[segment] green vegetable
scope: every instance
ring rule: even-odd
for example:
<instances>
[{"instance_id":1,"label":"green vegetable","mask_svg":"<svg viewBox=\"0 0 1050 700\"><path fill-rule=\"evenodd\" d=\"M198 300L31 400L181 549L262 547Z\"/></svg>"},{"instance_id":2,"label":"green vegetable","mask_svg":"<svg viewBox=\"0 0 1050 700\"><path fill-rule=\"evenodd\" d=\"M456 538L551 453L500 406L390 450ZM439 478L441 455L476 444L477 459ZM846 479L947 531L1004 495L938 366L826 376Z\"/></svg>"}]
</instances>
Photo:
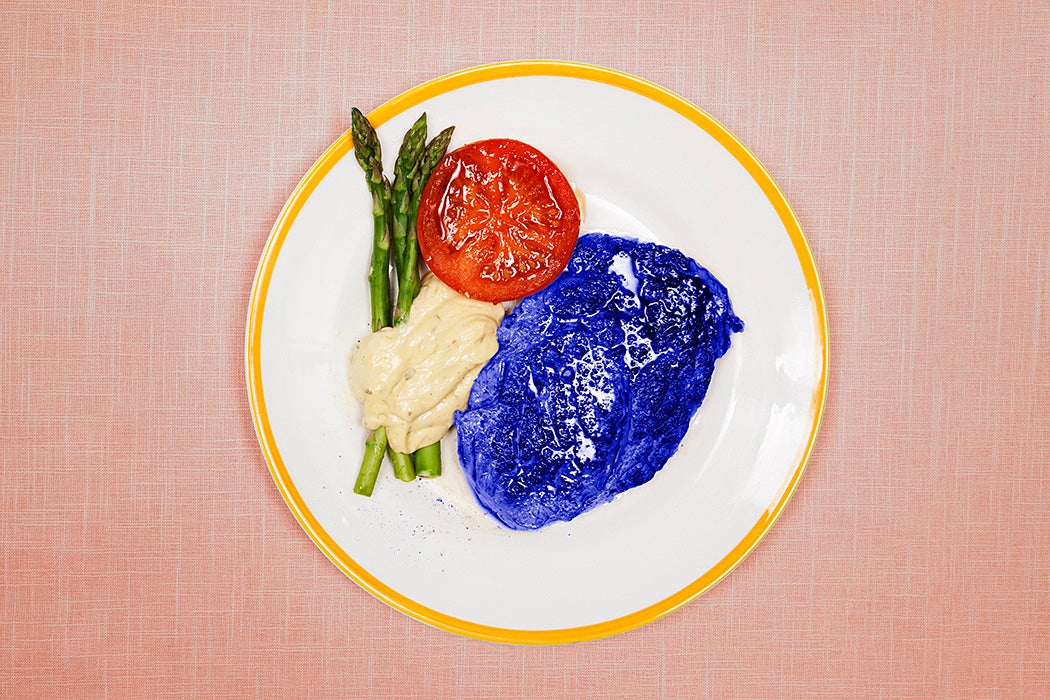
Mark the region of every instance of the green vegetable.
<instances>
[{"instance_id":1,"label":"green vegetable","mask_svg":"<svg viewBox=\"0 0 1050 700\"><path fill-rule=\"evenodd\" d=\"M414 454L416 472L417 476L424 477L436 477L441 475L442 468L441 455L441 443L437 442L418 449Z\"/></svg>"},{"instance_id":2,"label":"green vegetable","mask_svg":"<svg viewBox=\"0 0 1050 700\"><path fill-rule=\"evenodd\" d=\"M445 129L435 136L426 147L421 157L420 166L413 184L412 209L412 220L414 224L420 203L423 189L432 172L444 156L450 143L455 126L450 126Z\"/></svg>"},{"instance_id":3,"label":"green vegetable","mask_svg":"<svg viewBox=\"0 0 1050 700\"><path fill-rule=\"evenodd\" d=\"M387 446L386 428L380 427L369 435L365 444L365 452L354 488L355 493L365 496L370 496L373 491Z\"/></svg>"},{"instance_id":4,"label":"green vegetable","mask_svg":"<svg viewBox=\"0 0 1050 700\"><path fill-rule=\"evenodd\" d=\"M351 133L356 158L364 173L373 201L373 244L371 262L368 278L370 292L371 326L373 332L390 325L392 317L389 267L390 263L390 234L388 218L392 187L382 172L382 159L381 146L376 132L366 117L357 108L353 108ZM365 452L354 489L356 493L368 496L372 493L388 443L385 428L381 427L373 432L366 441ZM391 459L395 474L400 480L411 481L416 477L409 455L398 454L391 450Z\"/></svg>"},{"instance_id":5,"label":"green vegetable","mask_svg":"<svg viewBox=\"0 0 1050 700\"><path fill-rule=\"evenodd\" d=\"M400 325L407 321L411 306L420 289L418 240L416 234L416 222L423 189L430 175L447 151L454 127L445 128L427 144L427 114L422 114L404 136L394 168L393 184L382 174L382 157L379 139L370 122L357 108L352 108L352 131L356 159L364 171L373 199L374 228L372 257L369 275L372 327L373 332L390 325ZM385 427L374 431L365 442L365 453L354 489L357 494L371 496L381 466L384 452L389 451L395 474L402 481L412 481L416 475L431 477L441 475L440 442L416 450L414 467L410 456L389 449ZM390 266L392 261L398 282L396 304L393 308L390 284ZM391 258L391 241L393 241L393 262Z\"/></svg>"},{"instance_id":6,"label":"green vegetable","mask_svg":"<svg viewBox=\"0 0 1050 700\"><path fill-rule=\"evenodd\" d=\"M368 120L357 108L352 108L352 134L355 156L365 174L367 184L372 195L372 209L374 224L372 256L368 278L370 291L371 313L371 325L373 332L391 324L391 299L389 275L390 237L387 215L388 205L391 194L391 185L382 173L382 158L380 142L374 129Z\"/></svg>"},{"instance_id":7,"label":"green vegetable","mask_svg":"<svg viewBox=\"0 0 1050 700\"><path fill-rule=\"evenodd\" d=\"M424 187L434 169L444 156L450 143L454 127L450 126L439 133L426 147L422 154L412 189L409 225L406 246L405 264L416 267L418 259L419 251L416 227L418 212ZM416 466L416 475L424 477L438 477L442 472L440 442L418 449L415 454ZM415 284L409 291L413 300L419 291L419 281L417 276L413 279L408 279L406 284ZM398 306L402 303L403 286L399 287Z\"/></svg>"},{"instance_id":8,"label":"green vegetable","mask_svg":"<svg viewBox=\"0 0 1050 700\"><path fill-rule=\"evenodd\" d=\"M394 178L390 203L393 219L393 235L396 265L399 279L403 268L406 241L409 224L409 213L412 196L412 187L419 170L420 159L426 146L427 124L425 112L417 120L405 135L394 166Z\"/></svg>"}]
</instances>

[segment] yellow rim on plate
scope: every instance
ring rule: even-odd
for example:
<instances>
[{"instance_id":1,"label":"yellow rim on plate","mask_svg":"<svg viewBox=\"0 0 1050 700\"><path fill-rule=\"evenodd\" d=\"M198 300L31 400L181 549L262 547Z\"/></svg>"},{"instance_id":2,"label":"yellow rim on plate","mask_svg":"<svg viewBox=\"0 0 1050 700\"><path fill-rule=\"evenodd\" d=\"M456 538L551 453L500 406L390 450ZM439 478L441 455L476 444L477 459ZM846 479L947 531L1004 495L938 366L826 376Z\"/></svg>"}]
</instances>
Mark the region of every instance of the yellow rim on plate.
<instances>
[{"instance_id":1,"label":"yellow rim on plate","mask_svg":"<svg viewBox=\"0 0 1050 700\"><path fill-rule=\"evenodd\" d=\"M261 372L261 331L269 286L282 245L305 201L335 164L353 148L349 131L333 143L304 175L281 212L264 247L250 297L246 338L247 387L254 425L268 468L283 498L307 534L334 564L371 594L401 612L436 627L481 640L521 644L555 644L595 639L637 628L674 611L705 592L734 569L762 539L780 515L802 476L820 425L826 397L829 343L829 334L823 292L810 247L796 217L776 183L754 155L721 124L693 104L662 87L626 73L585 64L556 61L521 61L478 66L428 81L383 104L368 116L376 127L421 102L462 87L493 80L529 76L566 77L604 83L644 96L687 118L714 138L740 162L771 202L793 243L818 318L821 361L819 377L811 402L812 427L797 464L776 502L772 503L742 540L717 564L674 595L625 616L586 626L549 630L518 630L483 625L453 617L426 607L392 589L355 562L324 529L306 505L286 469L269 423Z\"/></svg>"}]
</instances>

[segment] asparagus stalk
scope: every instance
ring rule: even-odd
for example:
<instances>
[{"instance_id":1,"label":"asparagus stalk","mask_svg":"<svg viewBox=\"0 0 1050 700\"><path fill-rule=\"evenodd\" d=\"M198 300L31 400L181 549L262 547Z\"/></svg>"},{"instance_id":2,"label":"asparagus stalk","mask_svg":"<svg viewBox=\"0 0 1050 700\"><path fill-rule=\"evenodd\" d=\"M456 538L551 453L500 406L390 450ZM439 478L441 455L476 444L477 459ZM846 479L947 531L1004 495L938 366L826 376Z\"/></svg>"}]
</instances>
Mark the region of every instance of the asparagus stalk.
<instances>
[{"instance_id":1,"label":"asparagus stalk","mask_svg":"<svg viewBox=\"0 0 1050 700\"><path fill-rule=\"evenodd\" d=\"M373 491L387 446L387 437L385 428L381 427L371 433L366 440L364 455L354 488L355 493L365 496L371 496Z\"/></svg>"},{"instance_id":2,"label":"asparagus stalk","mask_svg":"<svg viewBox=\"0 0 1050 700\"><path fill-rule=\"evenodd\" d=\"M420 163L420 167L413 184L413 193L412 204L413 214L417 214L421 199L423 188L430 175L444 156L450 143L455 126L449 126L434 137L423 151Z\"/></svg>"},{"instance_id":3,"label":"asparagus stalk","mask_svg":"<svg viewBox=\"0 0 1050 700\"><path fill-rule=\"evenodd\" d=\"M368 277L370 291L371 325L373 332L391 324L391 301L389 268L390 256L390 233L387 213L391 196L391 185L383 175L381 148L378 137L369 121L357 108L353 108L351 134L354 145L355 156L365 175L373 200L373 245L370 269ZM366 441L365 452L354 489L359 495L371 496L388 442L385 428L381 427L372 433ZM395 474L400 479L409 481L415 478L414 469L408 455L399 455L390 451Z\"/></svg>"},{"instance_id":4,"label":"asparagus stalk","mask_svg":"<svg viewBox=\"0 0 1050 700\"><path fill-rule=\"evenodd\" d=\"M399 283L403 274L414 272L418 278L418 273L415 269L409 270L405 264L405 253L409 224L409 213L411 205L413 184L419 171L420 159L426 146L427 128L427 118L424 112L406 133L394 166L394 177L390 202L393 228L394 256ZM394 310L395 325L399 325L407 313L398 314L398 310Z\"/></svg>"},{"instance_id":5,"label":"asparagus stalk","mask_svg":"<svg viewBox=\"0 0 1050 700\"><path fill-rule=\"evenodd\" d=\"M427 144L426 113L422 114L405 136L395 164L395 177L392 185L383 175L380 142L371 124L357 108L352 109L352 133L356 158L364 171L373 199L374 236L369 281L373 332L389 325L400 325L407 320L411 305L419 291L419 250L416 235L416 220L423 188L431 173L446 152L454 127L443 130ZM417 473L409 456L389 449L385 427L374 431L366 441L365 453L354 490L361 495L371 495L385 452L389 451L395 474L401 480L412 481ZM440 442L417 450L416 457L421 463L420 476L438 476L441 472ZM399 290L393 312L389 273L392 240L394 261Z\"/></svg>"},{"instance_id":6,"label":"asparagus stalk","mask_svg":"<svg viewBox=\"0 0 1050 700\"><path fill-rule=\"evenodd\" d=\"M416 234L416 223L423 189L431 173L444 156L449 145L454 127L448 127L439 133L426 147L420 159L420 165L413 183L409 219L409 227L403 264L416 268L419 254L418 240ZM416 475L424 477L436 477L442 475L440 441L419 449L415 454ZM408 302L409 306L419 291L418 272L414 278L406 278L406 284L415 286L407 290L411 297ZM399 290L397 303L399 310L403 302L402 286Z\"/></svg>"},{"instance_id":7,"label":"asparagus stalk","mask_svg":"<svg viewBox=\"0 0 1050 700\"><path fill-rule=\"evenodd\" d=\"M418 293L420 284L418 272L419 247L416 233L417 219L423 188L433 170L444 156L450 142L454 127L448 127L433 138L422 152L417 170L411 188L407 214L408 226L401 266L404 272L399 271L398 279L399 283L396 307L394 314L394 324L398 324L398 318L407 319L410 307Z\"/></svg>"},{"instance_id":8,"label":"asparagus stalk","mask_svg":"<svg viewBox=\"0 0 1050 700\"><path fill-rule=\"evenodd\" d=\"M429 478L441 476L442 470L441 445L439 441L418 449L414 454L415 460L416 475L420 477Z\"/></svg>"},{"instance_id":9,"label":"asparagus stalk","mask_svg":"<svg viewBox=\"0 0 1050 700\"><path fill-rule=\"evenodd\" d=\"M408 228L408 210L410 206L411 186L418 170L420 157L426 144L427 124L424 112L406 133L394 166L395 175L388 201L392 226L392 235L394 246L394 265L399 284L399 300L402 278L416 278L418 288L418 273L415 261L409 266L405 259L405 251ZM416 475L410 456L390 449L390 455L395 474L402 481L412 481ZM392 325L400 325L407 320L407 311L401 312L400 303L393 313Z\"/></svg>"},{"instance_id":10,"label":"asparagus stalk","mask_svg":"<svg viewBox=\"0 0 1050 700\"><path fill-rule=\"evenodd\" d=\"M391 298L389 272L390 236L387 218L388 203L391 195L391 185L382 172L382 159L380 142L373 128L365 116L355 106L352 110L352 127L351 131L356 159L364 172L369 189L372 195L372 211L374 223L372 256L368 278L370 291L371 313L371 325L373 333L391 324Z\"/></svg>"}]
</instances>

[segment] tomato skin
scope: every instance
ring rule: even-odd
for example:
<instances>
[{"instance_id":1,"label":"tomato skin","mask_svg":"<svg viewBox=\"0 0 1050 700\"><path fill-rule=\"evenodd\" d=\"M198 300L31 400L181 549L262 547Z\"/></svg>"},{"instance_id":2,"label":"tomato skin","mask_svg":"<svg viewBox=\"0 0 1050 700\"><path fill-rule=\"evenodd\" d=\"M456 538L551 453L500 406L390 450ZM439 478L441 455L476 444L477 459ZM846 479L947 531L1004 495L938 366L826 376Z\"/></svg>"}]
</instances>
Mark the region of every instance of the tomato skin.
<instances>
[{"instance_id":1,"label":"tomato skin","mask_svg":"<svg viewBox=\"0 0 1050 700\"><path fill-rule=\"evenodd\" d=\"M533 146L511 139L491 139L470 143L447 154L431 174L424 189L417 219L417 233L422 258L439 279L466 296L485 301L498 302L519 299L545 287L559 275L571 257L580 229L580 206L571 184L556 164Z\"/></svg>"}]
</instances>

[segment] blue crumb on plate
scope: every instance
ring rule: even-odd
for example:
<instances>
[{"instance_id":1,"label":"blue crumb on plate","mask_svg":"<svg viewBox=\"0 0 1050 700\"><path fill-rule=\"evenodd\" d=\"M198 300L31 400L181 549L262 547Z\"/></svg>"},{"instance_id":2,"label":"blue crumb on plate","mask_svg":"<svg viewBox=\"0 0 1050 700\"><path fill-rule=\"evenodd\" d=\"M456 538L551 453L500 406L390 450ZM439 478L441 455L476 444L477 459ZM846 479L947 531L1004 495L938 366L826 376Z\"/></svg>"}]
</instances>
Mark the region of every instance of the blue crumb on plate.
<instances>
[{"instance_id":1,"label":"blue crumb on plate","mask_svg":"<svg viewBox=\"0 0 1050 700\"><path fill-rule=\"evenodd\" d=\"M470 486L481 506L509 529L532 530L556 521L567 521L629 489L648 482L676 451L707 391L716 360L728 351L731 334L743 330L743 322L734 315L725 287L706 270L676 249L595 232L580 236L573 256L562 274L546 288L522 300L498 328L499 350L480 373L471 390L467 409L455 414L459 458Z\"/></svg>"}]
</instances>

